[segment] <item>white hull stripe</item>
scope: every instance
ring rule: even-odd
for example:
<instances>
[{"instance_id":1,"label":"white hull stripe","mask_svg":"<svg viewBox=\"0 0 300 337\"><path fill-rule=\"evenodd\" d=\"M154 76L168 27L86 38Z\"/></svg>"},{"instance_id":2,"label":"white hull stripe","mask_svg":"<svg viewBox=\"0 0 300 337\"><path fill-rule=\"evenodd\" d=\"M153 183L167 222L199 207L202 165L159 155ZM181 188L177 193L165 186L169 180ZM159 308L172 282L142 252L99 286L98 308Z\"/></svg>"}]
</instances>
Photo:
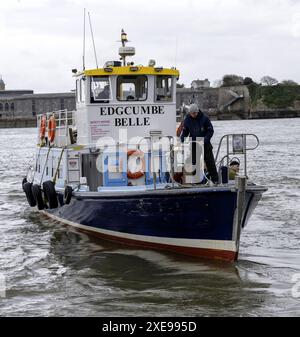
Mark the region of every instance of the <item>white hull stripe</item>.
<instances>
[{"instance_id":1,"label":"white hull stripe","mask_svg":"<svg viewBox=\"0 0 300 337\"><path fill-rule=\"evenodd\" d=\"M45 211L40 211L45 215L55 220L63 223L70 226L88 231L111 236L127 239L165 245L174 246L193 248L208 249L228 251L237 252L236 243L235 241L215 240L184 239L159 237L138 235L101 229L76 223L57 216L49 213Z\"/></svg>"}]
</instances>

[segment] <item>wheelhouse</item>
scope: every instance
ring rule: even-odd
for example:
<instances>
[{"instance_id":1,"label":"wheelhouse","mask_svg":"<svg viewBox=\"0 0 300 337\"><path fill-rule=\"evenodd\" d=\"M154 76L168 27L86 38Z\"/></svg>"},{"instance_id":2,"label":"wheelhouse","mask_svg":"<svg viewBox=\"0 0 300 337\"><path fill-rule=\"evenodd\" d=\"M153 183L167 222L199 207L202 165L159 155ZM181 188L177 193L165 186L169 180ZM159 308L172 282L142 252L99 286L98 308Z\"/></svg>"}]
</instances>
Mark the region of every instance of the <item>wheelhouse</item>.
<instances>
[{"instance_id":1,"label":"wheelhouse","mask_svg":"<svg viewBox=\"0 0 300 337\"><path fill-rule=\"evenodd\" d=\"M76 80L77 123L78 135L78 143L83 145L94 144L101 137L109 136L116 139L121 128L127 128L128 137L142 137L149 136L150 130L159 130L163 136L175 136L176 124L176 83L180 73L175 69L165 69L160 67L128 66L122 66L116 62L107 62L105 68L88 70L75 74ZM114 64L114 66L107 66L110 64Z\"/></svg>"}]
</instances>

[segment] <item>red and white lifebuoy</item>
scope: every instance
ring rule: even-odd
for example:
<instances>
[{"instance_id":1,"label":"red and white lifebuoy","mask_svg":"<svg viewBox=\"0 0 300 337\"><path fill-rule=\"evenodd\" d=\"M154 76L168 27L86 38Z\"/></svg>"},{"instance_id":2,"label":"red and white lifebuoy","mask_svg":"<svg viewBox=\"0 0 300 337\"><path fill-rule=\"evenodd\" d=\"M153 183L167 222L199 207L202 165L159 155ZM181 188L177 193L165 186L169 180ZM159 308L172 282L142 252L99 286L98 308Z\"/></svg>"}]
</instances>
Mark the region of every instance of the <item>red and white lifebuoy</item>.
<instances>
[{"instance_id":1,"label":"red and white lifebuoy","mask_svg":"<svg viewBox=\"0 0 300 337\"><path fill-rule=\"evenodd\" d=\"M55 138L56 128L56 122L55 117L56 116L52 115L49 120L48 123L48 138L50 143L53 143Z\"/></svg>"},{"instance_id":2,"label":"red and white lifebuoy","mask_svg":"<svg viewBox=\"0 0 300 337\"><path fill-rule=\"evenodd\" d=\"M127 153L127 177L130 179L138 179L144 176L146 169L145 156L144 152L143 152L139 150L129 150ZM135 171L134 169L133 171L133 165L137 166ZM139 164L137 164L137 161L139 161Z\"/></svg>"},{"instance_id":3,"label":"red and white lifebuoy","mask_svg":"<svg viewBox=\"0 0 300 337\"><path fill-rule=\"evenodd\" d=\"M47 120L46 115L44 115L41 117L40 128L40 140L44 140L45 139L46 129Z\"/></svg>"}]
</instances>

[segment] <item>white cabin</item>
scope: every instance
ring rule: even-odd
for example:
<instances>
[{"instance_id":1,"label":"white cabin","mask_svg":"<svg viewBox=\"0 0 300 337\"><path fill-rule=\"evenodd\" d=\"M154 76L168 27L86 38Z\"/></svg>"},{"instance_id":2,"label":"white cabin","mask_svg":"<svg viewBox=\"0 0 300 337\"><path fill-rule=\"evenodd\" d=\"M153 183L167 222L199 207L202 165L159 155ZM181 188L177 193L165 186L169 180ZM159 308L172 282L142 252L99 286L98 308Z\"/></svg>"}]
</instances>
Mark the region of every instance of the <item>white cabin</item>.
<instances>
[{"instance_id":1,"label":"white cabin","mask_svg":"<svg viewBox=\"0 0 300 337\"><path fill-rule=\"evenodd\" d=\"M176 82L179 75L178 71L174 69L167 69L151 67L135 66L107 66L110 64L119 64L116 62L107 62L105 67L101 69L88 70L75 75L76 79L76 99L77 109L76 113L77 143L81 145L87 145L96 144L100 137L111 137L117 141L120 135L120 130L126 130L128 139L135 137L146 137L150 135L150 131L156 130L160 132L162 136L175 136L176 130Z\"/></svg>"},{"instance_id":2,"label":"white cabin","mask_svg":"<svg viewBox=\"0 0 300 337\"><path fill-rule=\"evenodd\" d=\"M97 191L102 187L147 185L162 182L165 178L162 172L167 164L165 155L159 150L155 152L152 147L144 152L139 156L131 156L130 149L139 149L139 142L144 139L150 139L153 145L153 139L172 139L176 137L176 84L180 72L174 68L170 69L155 66L155 60L150 60L148 66L136 65L132 62L126 64L126 56L134 56L134 48L124 46L127 41L126 33L122 32L122 46L118 51L123 61L107 61L103 68L81 71L73 70L76 86L76 112L61 111L45 114L48 122L51 118L56 120L55 137L52 143L50 142L49 125L45 134L39 132L35 178L37 182L41 183L46 180L53 180L58 188L63 188L67 185L86 185L87 190ZM38 126L42 125L43 114L38 117ZM112 150L107 149L107 144L113 144ZM106 147L101 149L103 142ZM130 170L135 172L130 176Z\"/></svg>"}]
</instances>

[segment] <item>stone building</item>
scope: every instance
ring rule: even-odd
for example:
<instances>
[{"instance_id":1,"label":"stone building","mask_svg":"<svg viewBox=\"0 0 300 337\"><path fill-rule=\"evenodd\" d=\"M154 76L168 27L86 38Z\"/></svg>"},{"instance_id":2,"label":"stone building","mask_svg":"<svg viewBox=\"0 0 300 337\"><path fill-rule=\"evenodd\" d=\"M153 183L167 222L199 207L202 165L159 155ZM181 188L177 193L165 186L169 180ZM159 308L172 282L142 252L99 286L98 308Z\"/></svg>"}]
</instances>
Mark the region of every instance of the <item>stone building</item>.
<instances>
[{"instance_id":1,"label":"stone building","mask_svg":"<svg viewBox=\"0 0 300 337\"><path fill-rule=\"evenodd\" d=\"M55 93L35 94L33 90L6 90L4 81L0 77L0 119L22 118L26 119L35 117L38 114L43 114L41 113L67 109L68 111L75 110L76 105L75 102L75 92L61 93Z\"/></svg>"},{"instance_id":2,"label":"stone building","mask_svg":"<svg viewBox=\"0 0 300 337\"><path fill-rule=\"evenodd\" d=\"M205 88L209 88L210 86L210 82L208 79L202 80L197 79L199 80L194 80L191 84L191 89L196 90L202 89Z\"/></svg>"},{"instance_id":3,"label":"stone building","mask_svg":"<svg viewBox=\"0 0 300 337\"><path fill-rule=\"evenodd\" d=\"M204 88L196 90L191 88L187 88L177 89L176 98L176 105L178 113L180 113L182 107L196 102L202 111L209 115L211 119L241 119L248 118L250 109L250 95L247 86L234 86L236 87L216 88Z\"/></svg>"}]
</instances>

